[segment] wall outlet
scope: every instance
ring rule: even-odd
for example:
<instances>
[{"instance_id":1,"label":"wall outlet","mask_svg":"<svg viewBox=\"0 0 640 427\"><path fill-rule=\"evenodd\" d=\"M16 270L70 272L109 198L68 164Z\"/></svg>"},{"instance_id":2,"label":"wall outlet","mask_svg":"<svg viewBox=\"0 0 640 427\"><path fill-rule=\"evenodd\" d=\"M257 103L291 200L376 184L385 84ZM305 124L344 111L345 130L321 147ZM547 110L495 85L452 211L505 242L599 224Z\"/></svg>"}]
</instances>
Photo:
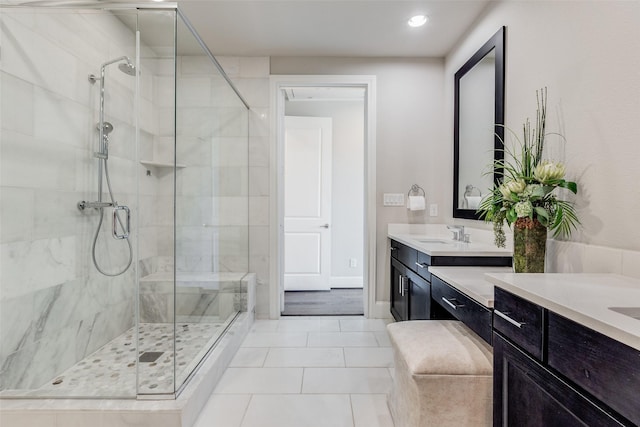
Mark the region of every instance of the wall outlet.
<instances>
[{"instance_id":1,"label":"wall outlet","mask_svg":"<svg viewBox=\"0 0 640 427\"><path fill-rule=\"evenodd\" d=\"M384 193L383 196L383 206L404 206L405 203L404 198L404 193Z\"/></svg>"},{"instance_id":2,"label":"wall outlet","mask_svg":"<svg viewBox=\"0 0 640 427\"><path fill-rule=\"evenodd\" d=\"M429 214L431 217L435 217L438 216L438 205L436 204L430 204L429 207Z\"/></svg>"},{"instance_id":3,"label":"wall outlet","mask_svg":"<svg viewBox=\"0 0 640 427\"><path fill-rule=\"evenodd\" d=\"M352 268L356 268L357 266L357 259L355 258L350 258L349 261L349 267Z\"/></svg>"}]
</instances>

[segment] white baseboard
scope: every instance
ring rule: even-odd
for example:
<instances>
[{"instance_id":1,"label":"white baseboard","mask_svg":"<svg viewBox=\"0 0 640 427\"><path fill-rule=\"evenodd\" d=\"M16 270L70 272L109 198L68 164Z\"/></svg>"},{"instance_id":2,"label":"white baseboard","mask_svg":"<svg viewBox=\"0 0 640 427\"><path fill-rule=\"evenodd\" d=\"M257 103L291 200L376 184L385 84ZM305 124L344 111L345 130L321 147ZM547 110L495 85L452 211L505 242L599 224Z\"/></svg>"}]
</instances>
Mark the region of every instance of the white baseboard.
<instances>
[{"instance_id":1,"label":"white baseboard","mask_svg":"<svg viewBox=\"0 0 640 427\"><path fill-rule=\"evenodd\" d=\"M364 282L363 277L345 276L332 276L330 280L330 288L362 288Z\"/></svg>"},{"instance_id":2,"label":"white baseboard","mask_svg":"<svg viewBox=\"0 0 640 427\"><path fill-rule=\"evenodd\" d=\"M393 318L390 312L390 302L386 301L376 301L369 313L368 318L375 319L391 319Z\"/></svg>"}]
</instances>

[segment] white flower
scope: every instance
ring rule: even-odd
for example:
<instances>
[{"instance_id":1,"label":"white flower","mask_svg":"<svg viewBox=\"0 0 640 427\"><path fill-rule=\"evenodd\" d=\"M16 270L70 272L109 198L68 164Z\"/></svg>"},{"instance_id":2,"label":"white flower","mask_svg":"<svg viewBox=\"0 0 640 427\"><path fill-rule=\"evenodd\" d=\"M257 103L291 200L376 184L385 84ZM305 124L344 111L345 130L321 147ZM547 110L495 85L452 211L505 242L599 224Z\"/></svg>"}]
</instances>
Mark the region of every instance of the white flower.
<instances>
[{"instance_id":1,"label":"white flower","mask_svg":"<svg viewBox=\"0 0 640 427\"><path fill-rule=\"evenodd\" d=\"M550 161L543 161L535 168L534 173L534 177L539 181L543 183L556 180L562 179L565 175L565 166L561 163L554 163Z\"/></svg>"},{"instance_id":2,"label":"white flower","mask_svg":"<svg viewBox=\"0 0 640 427\"><path fill-rule=\"evenodd\" d=\"M526 183L522 180L518 179L519 180L514 180L507 182L500 186L500 191L505 199L509 199L512 193L518 194L523 192L526 187Z\"/></svg>"},{"instance_id":3,"label":"white flower","mask_svg":"<svg viewBox=\"0 0 640 427\"><path fill-rule=\"evenodd\" d=\"M519 202L514 205L514 209L516 213L518 218L526 217L530 216L533 211L533 207L529 201L522 201L520 202Z\"/></svg>"}]
</instances>

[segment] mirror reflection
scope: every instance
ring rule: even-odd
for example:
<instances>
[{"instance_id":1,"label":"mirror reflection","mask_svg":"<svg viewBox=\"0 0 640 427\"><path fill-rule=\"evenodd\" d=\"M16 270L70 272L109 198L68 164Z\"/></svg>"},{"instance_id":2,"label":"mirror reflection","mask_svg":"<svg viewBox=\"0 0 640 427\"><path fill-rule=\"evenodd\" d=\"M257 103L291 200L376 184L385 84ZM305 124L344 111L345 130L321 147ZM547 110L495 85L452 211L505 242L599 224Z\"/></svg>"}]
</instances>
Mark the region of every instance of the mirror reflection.
<instances>
[{"instance_id":1,"label":"mirror reflection","mask_svg":"<svg viewBox=\"0 0 640 427\"><path fill-rule=\"evenodd\" d=\"M455 75L454 184L453 216L459 218L478 219L476 212L482 198L492 187L495 176L491 169L494 159L502 158L501 139L504 133L502 125L504 121L503 107L504 101L504 29L501 29L465 63Z\"/></svg>"}]
</instances>

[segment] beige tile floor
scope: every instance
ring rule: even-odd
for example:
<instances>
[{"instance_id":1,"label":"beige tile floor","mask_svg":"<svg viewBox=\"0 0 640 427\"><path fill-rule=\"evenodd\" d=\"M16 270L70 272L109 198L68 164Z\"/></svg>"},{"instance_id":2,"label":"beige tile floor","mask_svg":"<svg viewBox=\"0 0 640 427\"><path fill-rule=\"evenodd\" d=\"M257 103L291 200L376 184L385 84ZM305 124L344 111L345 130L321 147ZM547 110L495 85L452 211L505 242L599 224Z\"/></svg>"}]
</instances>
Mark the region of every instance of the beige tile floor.
<instances>
[{"instance_id":1,"label":"beige tile floor","mask_svg":"<svg viewBox=\"0 0 640 427\"><path fill-rule=\"evenodd\" d=\"M393 357L386 330L386 322L378 319L366 319L361 316L351 317L284 317L279 320L257 320L197 420L196 427L393 427L385 396L391 385Z\"/></svg>"}]
</instances>

